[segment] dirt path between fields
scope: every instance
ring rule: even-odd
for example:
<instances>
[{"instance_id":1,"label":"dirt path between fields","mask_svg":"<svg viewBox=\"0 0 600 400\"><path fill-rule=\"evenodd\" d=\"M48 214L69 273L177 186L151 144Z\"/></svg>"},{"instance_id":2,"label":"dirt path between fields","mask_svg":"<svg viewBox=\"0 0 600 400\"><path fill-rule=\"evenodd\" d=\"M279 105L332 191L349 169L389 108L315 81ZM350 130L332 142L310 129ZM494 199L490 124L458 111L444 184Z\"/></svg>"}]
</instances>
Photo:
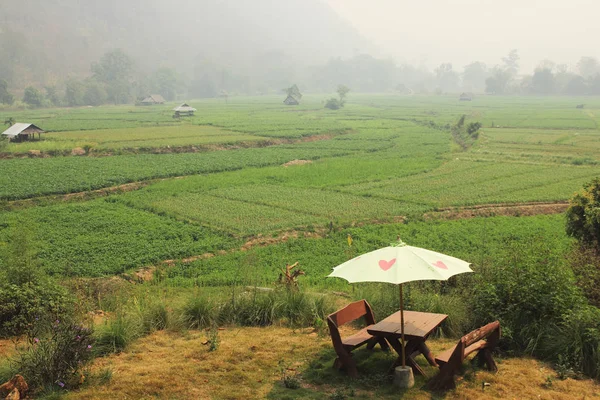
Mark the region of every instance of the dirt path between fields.
<instances>
[{"instance_id":1,"label":"dirt path between fields","mask_svg":"<svg viewBox=\"0 0 600 400\"><path fill-rule=\"evenodd\" d=\"M425 220L438 219L463 219L479 217L496 216L528 216L539 215L556 214L564 212L568 207L568 202L565 201L561 202L536 202L509 204L508 203L479 205L466 207L458 207L446 208L424 214Z\"/></svg>"}]
</instances>

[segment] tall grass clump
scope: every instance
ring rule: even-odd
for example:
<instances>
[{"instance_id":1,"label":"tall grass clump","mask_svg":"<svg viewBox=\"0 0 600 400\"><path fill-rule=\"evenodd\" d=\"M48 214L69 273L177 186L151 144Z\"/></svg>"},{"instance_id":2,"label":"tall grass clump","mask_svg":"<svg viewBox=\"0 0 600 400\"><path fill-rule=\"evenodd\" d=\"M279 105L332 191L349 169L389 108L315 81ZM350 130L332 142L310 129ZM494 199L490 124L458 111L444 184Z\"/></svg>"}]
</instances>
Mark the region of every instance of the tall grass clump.
<instances>
[{"instance_id":1,"label":"tall grass clump","mask_svg":"<svg viewBox=\"0 0 600 400\"><path fill-rule=\"evenodd\" d=\"M196 294L188 299L183 306L181 313L181 319L185 327L191 329L199 329L206 328L212 325L215 320L216 320L217 312L214 302L209 298L205 296Z\"/></svg>"},{"instance_id":2,"label":"tall grass clump","mask_svg":"<svg viewBox=\"0 0 600 400\"><path fill-rule=\"evenodd\" d=\"M568 314L559 324L549 326L543 336L538 351L539 356L554 362L558 370L582 373L596 379L600 379L600 309L593 306L585 306Z\"/></svg>"},{"instance_id":3,"label":"tall grass clump","mask_svg":"<svg viewBox=\"0 0 600 400\"><path fill-rule=\"evenodd\" d=\"M147 295L142 297L134 297L132 307L129 318L137 318L143 334L148 334L160 330L166 329L170 321L170 314L166 304L163 300L159 299L149 298Z\"/></svg>"},{"instance_id":4,"label":"tall grass clump","mask_svg":"<svg viewBox=\"0 0 600 400\"><path fill-rule=\"evenodd\" d=\"M139 319L123 313L119 313L114 319L109 320L102 326L97 329L96 340L96 354L101 356L113 353L118 353L122 351L136 339L144 335L144 327Z\"/></svg>"}]
</instances>

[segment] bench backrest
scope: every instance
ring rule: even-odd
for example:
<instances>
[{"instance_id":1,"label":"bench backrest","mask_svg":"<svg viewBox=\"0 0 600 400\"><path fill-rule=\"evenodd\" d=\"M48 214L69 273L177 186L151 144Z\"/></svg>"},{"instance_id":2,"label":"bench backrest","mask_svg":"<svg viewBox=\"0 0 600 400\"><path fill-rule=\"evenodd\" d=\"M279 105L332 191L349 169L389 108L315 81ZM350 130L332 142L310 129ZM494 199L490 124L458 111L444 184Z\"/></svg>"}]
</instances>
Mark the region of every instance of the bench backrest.
<instances>
[{"instance_id":1,"label":"bench backrest","mask_svg":"<svg viewBox=\"0 0 600 400\"><path fill-rule=\"evenodd\" d=\"M329 315L328 319L338 327L350 322L354 321L364 316L368 325L374 324L374 319L372 310L370 306L366 300L360 300L349 304L343 308Z\"/></svg>"},{"instance_id":2,"label":"bench backrest","mask_svg":"<svg viewBox=\"0 0 600 400\"><path fill-rule=\"evenodd\" d=\"M469 354L465 354L467 347L483 339L487 339L487 343L486 347L494 348L497 344L500 338L500 325L499 321L494 321L463 336L458 343L448 362L451 363L462 364L465 358Z\"/></svg>"},{"instance_id":3,"label":"bench backrest","mask_svg":"<svg viewBox=\"0 0 600 400\"><path fill-rule=\"evenodd\" d=\"M364 316L367 326L375 323L373 312L370 306L366 300L361 300L349 304L336 312L331 314L327 317L327 321L334 348L340 352L343 348L342 339L339 332L338 327L350 322L354 321Z\"/></svg>"},{"instance_id":4,"label":"bench backrest","mask_svg":"<svg viewBox=\"0 0 600 400\"><path fill-rule=\"evenodd\" d=\"M464 343L465 348L478 341L484 339L488 338L488 342L491 340L499 340L500 336L500 325L499 321L494 321L465 335L461 338L461 342ZM493 343L494 345L497 343Z\"/></svg>"}]
</instances>

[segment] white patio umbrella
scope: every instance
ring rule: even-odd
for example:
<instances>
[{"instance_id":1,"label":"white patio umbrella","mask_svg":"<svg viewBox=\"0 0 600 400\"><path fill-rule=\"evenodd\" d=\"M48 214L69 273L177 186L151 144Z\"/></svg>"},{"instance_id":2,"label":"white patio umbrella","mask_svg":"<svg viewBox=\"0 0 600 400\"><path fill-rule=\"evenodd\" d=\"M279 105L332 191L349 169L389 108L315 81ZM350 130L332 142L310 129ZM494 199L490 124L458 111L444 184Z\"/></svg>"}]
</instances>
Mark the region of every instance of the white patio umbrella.
<instances>
[{"instance_id":1,"label":"white patio umbrella","mask_svg":"<svg viewBox=\"0 0 600 400\"><path fill-rule=\"evenodd\" d=\"M401 325L402 355L402 366L405 367L405 360L404 347L405 343L404 334L404 314L402 284L407 282L423 280L446 280L452 276L461 273L472 272L468 262L447 255L417 247L410 246L399 240L398 243L356 257L336 267L328 277L337 277L345 279L350 283L365 282L385 282L399 285L400 297Z\"/></svg>"}]
</instances>

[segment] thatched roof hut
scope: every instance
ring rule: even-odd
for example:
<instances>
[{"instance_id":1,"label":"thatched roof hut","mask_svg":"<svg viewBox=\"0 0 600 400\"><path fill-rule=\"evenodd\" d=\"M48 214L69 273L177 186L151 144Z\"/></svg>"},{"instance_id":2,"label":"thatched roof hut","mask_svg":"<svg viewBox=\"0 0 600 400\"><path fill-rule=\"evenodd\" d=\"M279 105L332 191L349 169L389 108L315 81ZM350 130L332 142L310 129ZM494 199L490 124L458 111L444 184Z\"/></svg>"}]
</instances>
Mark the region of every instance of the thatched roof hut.
<instances>
[{"instance_id":1,"label":"thatched roof hut","mask_svg":"<svg viewBox=\"0 0 600 400\"><path fill-rule=\"evenodd\" d=\"M297 99L291 95L287 95L289 96L284 100L284 104L289 105L299 105L299 103Z\"/></svg>"},{"instance_id":2,"label":"thatched roof hut","mask_svg":"<svg viewBox=\"0 0 600 400\"><path fill-rule=\"evenodd\" d=\"M15 123L2 133L1 135L9 138L9 140L18 140L16 141L25 140L29 140L30 137L34 138L36 133L38 134L38 138L41 138L41 133L45 133L45 131L33 124L29 123Z\"/></svg>"},{"instance_id":3,"label":"thatched roof hut","mask_svg":"<svg viewBox=\"0 0 600 400\"><path fill-rule=\"evenodd\" d=\"M177 117L189 115L187 116L193 116L195 111L197 111L195 108L191 107L188 104L184 103L179 106L173 109L175 113L173 117Z\"/></svg>"},{"instance_id":4,"label":"thatched roof hut","mask_svg":"<svg viewBox=\"0 0 600 400\"><path fill-rule=\"evenodd\" d=\"M154 94L144 98L140 103L143 105L165 104L165 100L161 95L155 94Z\"/></svg>"},{"instance_id":5,"label":"thatched roof hut","mask_svg":"<svg viewBox=\"0 0 600 400\"><path fill-rule=\"evenodd\" d=\"M460 96L460 101L472 101L473 98L473 94L471 93L463 92Z\"/></svg>"}]
</instances>

